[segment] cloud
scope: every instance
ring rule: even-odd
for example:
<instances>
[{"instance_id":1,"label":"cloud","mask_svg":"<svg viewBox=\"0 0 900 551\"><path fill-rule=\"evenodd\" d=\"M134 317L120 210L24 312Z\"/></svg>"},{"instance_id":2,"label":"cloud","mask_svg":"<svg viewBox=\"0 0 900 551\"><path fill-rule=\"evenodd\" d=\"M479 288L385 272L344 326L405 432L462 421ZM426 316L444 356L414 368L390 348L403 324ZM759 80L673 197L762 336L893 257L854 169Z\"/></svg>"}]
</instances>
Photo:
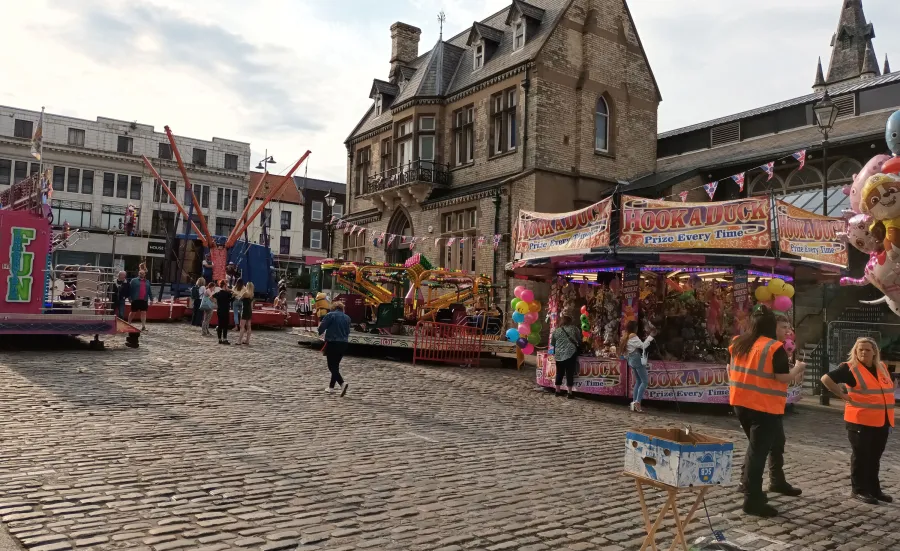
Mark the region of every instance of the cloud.
<instances>
[{"instance_id":1,"label":"cloud","mask_svg":"<svg viewBox=\"0 0 900 551\"><path fill-rule=\"evenodd\" d=\"M316 111L313 105L287 87L270 61L290 56L290 50L271 44L264 49L217 25L199 23L183 17L172 10L133 3L122 4L114 11L103 5L78 5L73 14L77 19L73 25L67 25L60 38L93 58L111 66L129 65L134 69L153 66L186 71L207 81L227 93L234 94L244 107L243 128L250 134L265 132L280 134L298 131L314 131L322 129L324 122L312 116ZM60 4L72 8L75 4Z\"/></svg>"}]
</instances>

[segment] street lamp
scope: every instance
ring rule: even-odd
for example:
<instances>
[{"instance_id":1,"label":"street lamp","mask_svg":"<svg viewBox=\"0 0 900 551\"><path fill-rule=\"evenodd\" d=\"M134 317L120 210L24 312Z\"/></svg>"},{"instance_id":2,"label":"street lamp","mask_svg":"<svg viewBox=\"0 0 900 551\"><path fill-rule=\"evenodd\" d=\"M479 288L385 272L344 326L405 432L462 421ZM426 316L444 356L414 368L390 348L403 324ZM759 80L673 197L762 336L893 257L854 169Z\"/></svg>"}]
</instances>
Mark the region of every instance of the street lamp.
<instances>
[{"instance_id":1,"label":"street lamp","mask_svg":"<svg viewBox=\"0 0 900 551\"><path fill-rule=\"evenodd\" d=\"M262 229L262 236L265 243L264 244L267 249L270 247L270 237L266 229L267 225L271 228L271 220L266 220L264 211L261 225ZM266 148L264 158L258 164L256 168L258 170L262 170L267 173L267 166L270 164L277 164L272 155L269 155Z\"/></svg>"},{"instance_id":2,"label":"street lamp","mask_svg":"<svg viewBox=\"0 0 900 551\"><path fill-rule=\"evenodd\" d=\"M813 106L819 131L823 136L823 166L824 176L822 185L823 201L823 215L828 216L828 138L838 116L838 109L826 91L821 100ZM823 375L829 371L828 343L827 300L827 288L823 283L822 288L822 336L820 358L821 375ZM830 393L819 381L819 400L821 405L830 405Z\"/></svg>"},{"instance_id":3,"label":"street lamp","mask_svg":"<svg viewBox=\"0 0 900 551\"><path fill-rule=\"evenodd\" d=\"M333 214L333 208L336 202L336 198L332 195L330 189L325 197L325 201L329 209L328 215L326 218L328 226L328 241L327 245L328 257L332 257L332 245L334 229L334 221L330 219Z\"/></svg>"}]
</instances>

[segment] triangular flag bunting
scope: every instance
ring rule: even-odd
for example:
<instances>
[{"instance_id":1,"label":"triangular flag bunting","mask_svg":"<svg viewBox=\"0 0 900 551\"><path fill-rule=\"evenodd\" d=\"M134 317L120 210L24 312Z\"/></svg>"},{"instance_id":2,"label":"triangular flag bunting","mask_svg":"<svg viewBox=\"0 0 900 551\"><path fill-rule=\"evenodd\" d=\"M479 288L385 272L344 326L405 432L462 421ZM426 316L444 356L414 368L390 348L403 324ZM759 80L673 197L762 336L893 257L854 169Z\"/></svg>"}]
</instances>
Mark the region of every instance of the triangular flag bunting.
<instances>
[{"instance_id":1,"label":"triangular flag bunting","mask_svg":"<svg viewBox=\"0 0 900 551\"><path fill-rule=\"evenodd\" d=\"M456 237L452 237L448 239L447 243L447 247L451 247L454 243L456 241Z\"/></svg>"},{"instance_id":2,"label":"triangular flag bunting","mask_svg":"<svg viewBox=\"0 0 900 551\"><path fill-rule=\"evenodd\" d=\"M484 245L486 239L484 236L480 236L477 238L476 247L477 248L478 248Z\"/></svg>"},{"instance_id":3,"label":"triangular flag bunting","mask_svg":"<svg viewBox=\"0 0 900 551\"><path fill-rule=\"evenodd\" d=\"M493 236L493 250L497 250L500 244L502 236L501 234L497 234Z\"/></svg>"},{"instance_id":4,"label":"triangular flag bunting","mask_svg":"<svg viewBox=\"0 0 900 551\"><path fill-rule=\"evenodd\" d=\"M714 181L704 185L704 188L712 201L714 196L717 189L718 181Z\"/></svg>"},{"instance_id":5,"label":"triangular flag bunting","mask_svg":"<svg viewBox=\"0 0 900 551\"><path fill-rule=\"evenodd\" d=\"M802 170L805 166L806 154L806 150L802 150L792 154L792 157L799 162L799 166L798 170Z\"/></svg>"},{"instance_id":6,"label":"triangular flag bunting","mask_svg":"<svg viewBox=\"0 0 900 551\"><path fill-rule=\"evenodd\" d=\"M387 241L387 245L390 246L391 246L396 236L393 234L389 234L388 240Z\"/></svg>"},{"instance_id":7,"label":"triangular flag bunting","mask_svg":"<svg viewBox=\"0 0 900 551\"><path fill-rule=\"evenodd\" d=\"M739 187L739 192L743 192L745 181L745 172L731 176L733 180Z\"/></svg>"},{"instance_id":8,"label":"triangular flag bunting","mask_svg":"<svg viewBox=\"0 0 900 551\"><path fill-rule=\"evenodd\" d=\"M767 181L771 180L773 178L774 174L774 161L770 162L765 165L760 166L760 168L764 170L768 175Z\"/></svg>"},{"instance_id":9,"label":"triangular flag bunting","mask_svg":"<svg viewBox=\"0 0 900 551\"><path fill-rule=\"evenodd\" d=\"M679 194L679 196L682 202L686 202L686 201L688 197L689 193L686 189L685 191L681 191Z\"/></svg>"}]
</instances>

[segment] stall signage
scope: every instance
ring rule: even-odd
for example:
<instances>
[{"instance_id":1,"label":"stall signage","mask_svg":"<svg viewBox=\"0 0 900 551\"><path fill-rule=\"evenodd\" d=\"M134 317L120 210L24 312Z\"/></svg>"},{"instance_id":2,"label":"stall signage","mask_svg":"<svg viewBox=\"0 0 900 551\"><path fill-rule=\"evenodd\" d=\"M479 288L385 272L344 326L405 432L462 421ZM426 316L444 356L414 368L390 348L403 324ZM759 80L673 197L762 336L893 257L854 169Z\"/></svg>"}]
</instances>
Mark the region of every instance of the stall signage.
<instances>
[{"instance_id":1,"label":"stall signage","mask_svg":"<svg viewBox=\"0 0 900 551\"><path fill-rule=\"evenodd\" d=\"M622 302L621 331L624 332L629 322L638 320L640 275L640 270L635 268L630 268L623 271L622 294Z\"/></svg>"},{"instance_id":2,"label":"stall signage","mask_svg":"<svg viewBox=\"0 0 900 551\"><path fill-rule=\"evenodd\" d=\"M655 200L626 195L622 197L620 243L623 247L690 249L768 249L771 243L770 228L770 205L766 198L753 198L711 203L686 203Z\"/></svg>"},{"instance_id":3,"label":"stall signage","mask_svg":"<svg viewBox=\"0 0 900 551\"><path fill-rule=\"evenodd\" d=\"M781 252L796 255L809 260L839 265L846 267L848 262L848 251L847 244L837 235L845 229L845 223L842 219L822 216L804 210L782 201L776 201L776 208L778 223L778 229L779 245Z\"/></svg>"},{"instance_id":4,"label":"stall signage","mask_svg":"<svg viewBox=\"0 0 900 551\"><path fill-rule=\"evenodd\" d=\"M164 256L165 254L166 243L163 241L148 241L147 246L147 255L159 255Z\"/></svg>"},{"instance_id":5,"label":"stall signage","mask_svg":"<svg viewBox=\"0 0 900 551\"><path fill-rule=\"evenodd\" d=\"M746 269L735 269L733 273L733 290L734 312L734 321L733 334L739 335L749 330L749 325L750 313L752 306L750 295L750 289L748 277L748 273Z\"/></svg>"},{"instance_id":6,"label":"stall signage","mask_svg":"<svg viewBox=\"0 0 900 551\"><path fill-rule=\"evenodd\" d=\"M0 280L0 295L3 305L0 310L6 313L39 313L42 307L49 248L49 224L48 220L23 212L3 212L0 216Z\"/></svg>"},{"instance_id":7,"label":"stall signage","mask_svg":"<svg viewBox=\"0 0 900 551\"><path fill-rule=\"evenodd\" d=\"M620 360L612 359L597 358L590 356L580 356L578 360L578 369L575 379L575 390L582 393L615 396L624 396L625 390L625 378L622 370L624 365ZM551 387L555 383L556 369L555 357L542 351L538 355L537 382L540 386Z\"/></svg>"},{"instance_id":8,"label":"stall signage","mask_svg":"<svg viewBox=\"0 0 900 551\"><path fill-rule=\"evenodd\" d=\"M580 210L565 213L553 214L521 211L516 228L516 252L524 254L545 254L560 251L570 251L610 246L610 229L611 197Z\"/></svg>"},{"instance_id":9,"label":"stall signage","mask_svg":"<svg viewBox=\"0 0 900 551\"><path fill-rule=\"evenodd\" d=\"M646 395L647 399L688 402L728 404L729 400L729 380L727 368L723 365L711 364L652 361L648 370L649 383ZM788 394L788 403L799 402L802 387L798 386L790 386ZM629 398L633 394L632 389L628 386Z\"/></svg>"}]
</instances>

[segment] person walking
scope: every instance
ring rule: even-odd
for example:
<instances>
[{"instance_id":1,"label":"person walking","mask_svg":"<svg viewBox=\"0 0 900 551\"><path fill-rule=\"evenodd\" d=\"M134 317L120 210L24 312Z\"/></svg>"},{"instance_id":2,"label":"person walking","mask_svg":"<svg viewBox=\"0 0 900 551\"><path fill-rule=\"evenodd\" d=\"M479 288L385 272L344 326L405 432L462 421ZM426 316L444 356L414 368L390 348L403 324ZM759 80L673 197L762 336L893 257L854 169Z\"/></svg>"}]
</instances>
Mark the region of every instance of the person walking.
<instances>
[{"instance_id":1,"label":"person walking","mask_svg":"<svg viewBox=\"0 0 900 551\"><path fill-rule=\"evenodd\" d=\"M127 280L125 271L120 271L117 275L117 279L114 285L113 296L115 312L117 317L124 320L126 317L125 313L126 309L126 302L130 295L130 288Z\"/></svg>"},{"instance_id":2,"label":"person walking","mask_svg":"<svg viewBox=\"0 0 900 551\"><path fill-rule=\"evenodd\" d=\"M255 294L254 284L248 281L241 295L241 316L239 330L239 344L250 346L251 327L251 323L253 311L253 305Z\"/></svg>"},{"instance_id":3,"label":"person walking","mask_svg":"<svg viewBox=\"0 0 900 551\"><path fill-rule=\"evenodd\" d=\"M852 451L850 471L852 498L867 504L891 503L894 499L883 492L879 479L880 463L891 429L895 426L894 399L894 384L885 364L881 362L879 349L875 341L868 337L859 337L852 349L847 361L821 378L823 385L845 402L844 418ZM841 389L840 384L846 385L847 391Z\"/></svg>"},{"instance_id":4,"label":"person walking","mask_svg":"<svg viewBox=\"0 0 900 551\"><path fill-rule=\"evenodd\" d=\"M202 276L196 280L195 284L191 289L191 296L193 309L192 310L192 326L202 326L202 320L203 314L201 308L201 303L202 295L205 291L206 281Z\"/></svg>"},{"instance_id":5,"label":"person walking","mask_svg":"<svg viewBox=\"0 0 900 551\"><path fill-rule=\"evenodd\" d=\"M631 411L642 413L642 401L649 384L649 376L645 362L646 349L653 340L653 335L648 336L643 342L637 334L638 324L636 320L632 320L627 323L619 348L623 353L628 366L635 377L635 384L633 388L633 400L629 407Z\"/></svg>"},{"instance_id":6,"label":"person walking","mask_svg":"<svg viewBox=\"0 0 900 551\"><path fill-rule=\"evenodd\" d=\"M212 298L216 292L216 284L214 281L210 281L206 286L201 296L201 303L200 308L203 315L201 324L202 328L201 332L202 336L211 336L211 332L209 330L212 314L215 308L215 304Z\"/></svg>"},{"instance_id":7,"label":"person walking","mask_svg":"<svg viewBox=\"0 0 900 551\"><path fill-rule=\"evenodd\" d=\"M763 305L758 305L751 316L750 331L735 338L729 348L730 355L729 372L730 402L749 441L742 469L741 486L744 492L743 511L748 514L766 518L776 516L779 512L767 503L767 497L762 488L762 480L767 458L775 447L774 457L782 455L785 440L783 421L789 383L802 377L806 366L804 362L797 362L791 369L788 356L781 342L776 339L778 333L776 316L772 310ZM800 495L802 491L790 485L786 480L783 466L770 461L770 480L769 491L792 496Z\"/></svg>"},{"instance_id":8,"label":"person walking","mask_svg":"<svg viewBox=\"0 0 900 551\"><path fill-rule=\"evenodd\" d=\"M325 352L328 368L331 374L330 383L327 392L332 393L335 389L335 384L339 385L341 398L345 395L349 386L343 379L339 371L340 362L348 347L351 318L344 313L344 304L336 300L332 305L332 311L321 318L318 330L320 336L324 334L325 346Z\"/></svg>"},{"instance_id":9,"label":"person walking","mask_svg":"<svg viewBox=\"0 0 900 551\"><path fill-rule=\"evenodd\" d=\"M241 278L237 278L234 286L232 290L232 306L234 318L234 329L239 331L242 308L242 296L245 288L243 280Z\"/></svg>"},{"instance_id":10,"label":"person walking","mask_svg":"<svg viewBox=\"0 0 900 551\"><path fill-rule=\"evenodd\" d=\"M217 321L217 326L216 330L219 344L229 345L230 343L227 339L228 331L231 321L230 310L233 298L233 293L229 289L225 280L219 282L219 288L212 298L216 305Z\"/></svg>"},{"instance_id":11,"label":"person walking","mask_svg":"<svg viewBox=\"0 0 900 551\"><path fill-rule=\"evenodd\" d=\"M140 314L141 324L141 331L146 331L146 321L149 304L152 300L152 288L150 283L146 278L146 271L141 270L138 277L131 280L129 284L131 307L131 311L128 316L128 321L131 325L133 317L136 312Z\"/></svg>"},{"instance_id":12,"label":"person walking","mask_svg":"<svg viewBox=\"0 0 900 551\"><path fill-rule=\"evenodd\" d=\"M580 328L574 325L573 318L567 314L563 314L560 319L560 324L551 335L556 371L554 390L555 395L559 396L563 377L566 379L567 397L572 399L574 390L574 381L578 366L578 354L582 337Z\"/></svg>"}]
</instances>

